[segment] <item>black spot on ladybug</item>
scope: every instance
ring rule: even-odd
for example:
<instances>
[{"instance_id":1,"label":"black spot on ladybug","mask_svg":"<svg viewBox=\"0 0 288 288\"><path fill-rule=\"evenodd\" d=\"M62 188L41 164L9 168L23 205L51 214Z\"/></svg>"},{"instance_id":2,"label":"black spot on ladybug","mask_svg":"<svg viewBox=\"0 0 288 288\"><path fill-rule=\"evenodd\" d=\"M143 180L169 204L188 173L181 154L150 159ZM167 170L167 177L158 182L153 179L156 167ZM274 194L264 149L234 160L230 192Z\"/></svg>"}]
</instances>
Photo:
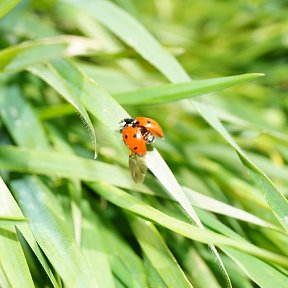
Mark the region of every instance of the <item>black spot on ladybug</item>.
<instances>
[{"instance_id":1,"label":"black spot on ladybug","mask_svg":"<svg viewBox=\"0 0 288 288\"><path fill-rule=\"evenodd\" d=\"M135 134L133 136L134 138L138 138L136 137L139 135Z\"/></svg>"},{"instance_id":2,"label":"black spot on ladybug","mask_svg":"<svg viewBox=\"0 0 288 288\"><path fill-rule=\"evenodd\" d=\"M124 136L126 140L128 137L127 135Z\"/></svg>"},{"instance_id":3,"label":"black spot on ladybug","mask_svg":"<svg viewBox=\"0 0 288 288\"><path fill-rule=\"evenodd\" d=\"M147 124L151 124L151 121L149 120L147 120Z\"/></svg>"},{"instance_id":4,"label":"black spot on ladybug","mask_svg":"<svg viewBox=\"0 0 288 288\"><path fill-rule=\"evenodd\" d=\"M134 147L133 150L137 150L137 147Z\"/></svg>"}]
</instances>

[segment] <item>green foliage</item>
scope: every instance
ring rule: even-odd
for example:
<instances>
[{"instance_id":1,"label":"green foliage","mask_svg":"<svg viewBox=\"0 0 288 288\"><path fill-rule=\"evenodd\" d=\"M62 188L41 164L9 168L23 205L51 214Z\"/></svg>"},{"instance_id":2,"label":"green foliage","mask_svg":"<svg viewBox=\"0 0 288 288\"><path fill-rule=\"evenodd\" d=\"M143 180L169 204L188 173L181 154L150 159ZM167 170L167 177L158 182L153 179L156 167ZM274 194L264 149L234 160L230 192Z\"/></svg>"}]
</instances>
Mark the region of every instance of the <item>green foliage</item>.
<instances>
[{"instance_id":1,"label":"green foliage","mask_svg":"<svg viewBox=\"0 0 288 288\"><path fill-rule=\"evenodd\" d=\"M288 177L286 76L286 52L287 8L285 2L185 1L119 1L89 1L56 0L50 1L0 1L0 176L0 287L7 287L232 287L288 287L288 212L287 191ZM165 141L158 140L145 157L148 171L143 184L134 184L128 166L128 150L121 140L118 123L124 118L139 115L153 118L159 122L165 132Z\"/></svg>"}]
</instances>

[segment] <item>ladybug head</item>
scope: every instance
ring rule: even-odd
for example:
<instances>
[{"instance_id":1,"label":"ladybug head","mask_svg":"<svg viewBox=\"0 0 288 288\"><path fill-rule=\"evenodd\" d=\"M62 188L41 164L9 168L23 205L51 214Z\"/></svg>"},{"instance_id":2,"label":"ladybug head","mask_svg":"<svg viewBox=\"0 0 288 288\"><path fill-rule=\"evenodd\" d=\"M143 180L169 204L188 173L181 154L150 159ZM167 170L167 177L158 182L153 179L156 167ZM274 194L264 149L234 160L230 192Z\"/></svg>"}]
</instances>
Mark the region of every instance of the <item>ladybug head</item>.
<instances>
[{"instance_id":1,"label":"ladybug head","mask_svg":"<svg viewBox=\"0 0 288 288\"><path fill-rule=\"evenodd\" d=\"M126 118L124 119L120 122L119 123L120 126L122 126L120 130L121 133L123 129L128 126L132 126L135 120L132 118Z\"/></svg>"},{"instance_id":2,"label":"ladybug head","mask_svg":"<svg viewBox=\"0 0 288 288\"><path fill-rule=\"evenodd\" d=\"M124 119L118 124L124 127L127 126L132 125L135 120L132 118L126 118Z\"/></svg>"}]
</instances>

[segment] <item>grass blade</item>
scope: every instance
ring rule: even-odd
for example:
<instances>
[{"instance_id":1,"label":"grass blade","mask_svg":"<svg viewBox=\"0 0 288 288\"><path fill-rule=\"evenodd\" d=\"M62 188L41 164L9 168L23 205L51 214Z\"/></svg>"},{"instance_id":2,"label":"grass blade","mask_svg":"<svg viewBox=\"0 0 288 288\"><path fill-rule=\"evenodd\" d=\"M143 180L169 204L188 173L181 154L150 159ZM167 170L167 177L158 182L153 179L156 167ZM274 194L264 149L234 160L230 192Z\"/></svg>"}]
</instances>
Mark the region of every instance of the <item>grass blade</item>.
<instances>
[{"instance_id":1,"label":"grass blade","mask_svg":"<svg viewBox=\"0 0 288 288\"><path fill-rule=\"evenodd\" d=\"M82 103L81 98L85 92L82 89L83 81L83 77L79 71L75 68L70 69L71 64L64 61L58 60L53 62L54 66L48 64L45 66L49 69L44 69L44 66L36 65L30 68L29 71L43 78L56 90L71 104L73 105L80 114L85 123L89 129L91 136L95 149L95 158L96 156L96 136L94 128L89 116L85 108Z\"/></svg>"},{"instance_id":2,"label":"grass blade","mask_svg":"<svg viewBox=\"0 0 288 288\"><path fill-rule=\"evenodd\" d=\"M2 270L4 279L6 278L5 282L1 281L2 282L1 286L7 281L11 287L34 287L31 275L22 248L18 239L14 225L7 225L3 226L0 220L0 266ZM14 212L17 205L10 192L0 176L0 200L1 198L0 214L5 214L11 217L14 217Z\"/></svg>"},{"instance_id":3,"label":"grass blade","mask_svg":"<svg viewBox=\"0 0 288 288\"><path fill-rule=\"evenodd\" d=\"M120 104L125 105L143 105L160 104L168 102L176 101L201 95L208 93L215 92L259 77L264 75L259 73L252 73L240 75L227 77L193 81L185 83L175 84L167 84L159 87L145 88L133 91L123 93L113 94L113 96Z\"/></svg>"},{"instance_id":4,"label":"grass blade","mask_svg":"<svg viewBox=\"0 0 288 288\"><path fill-rule=\"evenodd\" d=\"M155 269L161 277L166 286L171 288L176 286L183 287L192 287L191 283L190 283L171 252L167 246L159 233L155 227L152 223L144 220L134 217L130 219L130 224L135 235L143 251Z\"/></svg>"},{"instance_id":5,"label":"grass blade","mask_svg":"<svg viewBox=\"0 0 288 288\"><path fill-rule=\"evenodd\" d=\"M202 243L232 247L251 254L261 258L273 261L278 264L288 267L288 258L257 247L245 241L235 240L207 230L202 229L167 215L155 209L125 192L106 183L98 182L96 183L89 183L89 185L95 192L116 205L140 216L143 218L156 223L169 229L183 236Z\"/></svg>"},{"instance_id":6,"label":"grass blade","mask_svg":"<svg viewBox=\"0 0 288 288\"><path fill-rule=\"evenodd\" d=\"M232 258L243 271L256 283L261 287L266 288L284 288L288 287L288 278L278 270L274 268L266 263L250 255L245 254L232 248L225 247L227 248L223 248L223 251Z\"/></svg>"},{"instance_id":7,"label":"grass blade","mask_svg":"<svg viewBox=\"0 0 288 288\"><path fill-rule=\"evenodd\" d=\"M94 2L85 0L80 2L72 1L72 5L77 9L81 10L91 17L97 20L105 25L114 33L137 51L149 62L158 68L171 81L177 79L178 82L186 82L190 80L175 58L165 50L151 34L131 16L111 2L107 1L100 1Z\"/></svg>"},{"instance_id":8,"label":"grass blade","mask_svg":"<svg viewBox=\"0 0 288 288\"><path fill-rule=\"evenodd\" d=\"M0 3L0 18L1 18L17 5L20 1L21 0L2 0Z\"/></svg>"},{"instance_id":9,"label":"grass blade","mask_svg":"<svg viewBox=\"0 0 288 288\"><path fill-rule=\"evenodd\" d=\"M47 274L53 285L53 287L58 288L59 286L44 257L35 240L29 227L27 223L23 222L19 225L17 227L29 245L30 247L37 257L43 268ZM2 178L0 178L0 188L1 186L0 192L1 192L3 196L4 194L3 199L7 199L2 201L4 203L9 203L9 209L10 213L14 215L13 217L16 217L20 219L25 219L19 207L2 180ZM2 205L2 209L7 206ZM5 212L7 215L8 213Z\"/></svg>"},{"instance_id":10,"label":"grass blade","mask_svg":"<svg viewBox=\"0 0 288 288\"><path fill-rule=\"evenodd\" d=\"M149 189L143 185L133 183L128 171L116 166L102 162L56 152L37 151L9 146L0 146L0 169L29 173L33 173L68 178L75 178L90 181L100 180L123 188L136 189L139 191L145 191L149 192Z\"/></svg>"},{"instance_id":11,"label":"grass blade","mask_svg":"<svg viewBox=\"0 0 288 288\"><path fill-rule=\"evenodd\" d=\"M97 283L92 275L86 262L81 252L63 219L59 205L53 195L45 185L37 177L27 177L20 180L12 181L12 187L25 214L31 219L29 223L32 231L38 243L45 254L62 278L65 284L69 287L97 287Z\"/></svg>"},{"instance_id":12,"label":"grass blade","mask_svg":"<svg viewBox=\"0 0 288 288\"><path fill-rule=\"evenodd\" d=\"M96 51L100 49L99 42L96 42L95 40L77 36L57 36L53 37L33 40L21 43L5 49L0 52L0 72L15 72L20 71L31 65L41 63L54 59L64 57L69 57L91 53L91 51Z\"/></svg>"},{"instance_id":13,"label":"grass blade","mask_svg":"<svg viewBox=\"0 0 288 288\"><path fill-rule=\"evenodd\" d=\"M246 155L230 135L216 116L212 109L205 105L199 103L195 103L195 105L198 110L207 122L217 131L222 135L225 139L235 150L245 166L248 168L263 194L264 197L268 204L279 221L286 231L288 231L288 200L284 197L280 191L278 191L269 178L256 166L250 161Z\"/></svg>"}]
</instances>

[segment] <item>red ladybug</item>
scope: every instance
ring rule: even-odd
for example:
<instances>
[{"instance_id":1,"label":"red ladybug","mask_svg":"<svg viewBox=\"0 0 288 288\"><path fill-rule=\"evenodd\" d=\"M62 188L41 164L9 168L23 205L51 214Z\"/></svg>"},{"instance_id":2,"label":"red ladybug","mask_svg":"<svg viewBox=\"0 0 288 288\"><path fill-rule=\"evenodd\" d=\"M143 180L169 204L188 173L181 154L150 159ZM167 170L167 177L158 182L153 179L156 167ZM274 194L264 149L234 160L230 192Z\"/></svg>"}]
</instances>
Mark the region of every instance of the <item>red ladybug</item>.
<instances>
[{"instance_id":1,"label":"red ladybug","mask_svg":"<svg viewBox=\"0 0 288 288\"><path fill-rule=\"evenodd\" d=\"M135 153L139 156L144 156L147 150L146 148L146 144L152 144L155 140L155 136L163 138L164 136L162 129L158 123L154 120L149 118L139 116L134 119L132 118L126 118L119 123L124 127L119 131L122 132L123 140L130 150Z\"/></svg>"},{"instance_id":2,"label":"red ladybug","mask_svg":"<svg viewBox=\"0 0 288 288\"><path fill-rule=\"evenodd\" d=\"M160 138L164 138L164 135L162 129L158 123L154 120L150 118L138 116L138 117L135 118L135 125L139 126L144 127L152 134L159 137Z\"/></svg>"},{"instance_id":3,"label":"red ladybug","mask_svg":"<svg viewBox=\"0 0 288 288\"><path fill-rule=\"evenodd\" d=\"M122 132L123 140L130 150L136 153L136 154L140 156L144 156L146 153L146 144L144 139L141 133L140 127L126 126L123 130Z\"/></svg>"}]
</instances>

